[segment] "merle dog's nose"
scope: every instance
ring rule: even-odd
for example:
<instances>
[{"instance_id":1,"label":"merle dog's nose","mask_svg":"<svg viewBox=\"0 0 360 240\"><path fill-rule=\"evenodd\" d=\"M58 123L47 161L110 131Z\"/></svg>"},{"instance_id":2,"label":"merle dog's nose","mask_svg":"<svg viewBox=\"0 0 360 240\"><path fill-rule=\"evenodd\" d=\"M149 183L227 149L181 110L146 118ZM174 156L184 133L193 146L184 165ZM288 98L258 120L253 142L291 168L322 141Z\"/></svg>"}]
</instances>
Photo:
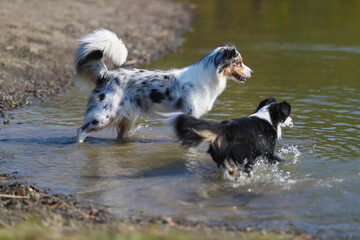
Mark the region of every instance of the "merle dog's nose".
<instances>
[{"instance_id":1,"label":"merle dog's nose","mask_svg":"<svg viewBox=\"0 0 360 240\"><path fill-rule=\"evenodd\" d=\"M251 73L252 76L254 73L254 71L252 69L250 73Z\"/></svg>"}]
</instances>

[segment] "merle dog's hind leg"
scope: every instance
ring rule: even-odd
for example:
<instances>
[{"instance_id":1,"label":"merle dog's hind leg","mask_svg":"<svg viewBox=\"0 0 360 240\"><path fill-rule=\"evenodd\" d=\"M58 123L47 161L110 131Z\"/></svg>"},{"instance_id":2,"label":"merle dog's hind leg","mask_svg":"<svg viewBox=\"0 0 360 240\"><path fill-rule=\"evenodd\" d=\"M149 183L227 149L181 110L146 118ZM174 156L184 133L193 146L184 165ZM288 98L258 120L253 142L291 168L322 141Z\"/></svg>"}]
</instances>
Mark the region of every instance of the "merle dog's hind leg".
<instances>
[{"instance_id":1,"label":"merle dog's hind leg","mask_svg":"<svg viewBox=\"0 0 360 240\"><path fill-rule=\"evenodd\" d=\"M117 115L115 115L112 117L109 116L109 118L103 121L100 121L95 118L93 120L87 121L77 130L77 141L78 143L82 143L89 134L90 133L94 131L99 131L109 126L114 122L117 117Z\"/></svg>"},{"instance_id":2,"label":"merle dog's hind leg","mask_svg":"<svg viewBox=\"0 0 360 240\"><path fill-rule=\"evenodd\" d=\"M77 129L77 138L76 142L81 143L83 142L89 133L90 132L85 129L87 128L86 124L82 126Z\"/></svg>"},{"instance_id":3,"label":"merle dog's hind leg","mask_svg":"<svg viewBox=\"0 0 360 240\"><path fill-rule=\"evenodd\" d=\"M127 137L130 130L134 124L136 120L137 117L134 117L133 115L132 119L129 119L125 117L122 117L119 122L117 126L117 139L119 140L124 138Z\"/></svg>"},{"instance_id":4,"label":"merle dog's hind leg","mask_svg":"<svg viewBox=\"0 0 360 240\"><path fill-rule=\"evenodd\" d=\"M101 105L96 108L97 109L92 108L86 112L83 125L77 130L77 141L78 143L82 143L89 134L90 133L94 131L98 131L103 129L107 127L113 123L118 117L118 113L116 112L116 108L111 108L111 109L105 106L105 107Z\"/></svg>"}]
</instances>

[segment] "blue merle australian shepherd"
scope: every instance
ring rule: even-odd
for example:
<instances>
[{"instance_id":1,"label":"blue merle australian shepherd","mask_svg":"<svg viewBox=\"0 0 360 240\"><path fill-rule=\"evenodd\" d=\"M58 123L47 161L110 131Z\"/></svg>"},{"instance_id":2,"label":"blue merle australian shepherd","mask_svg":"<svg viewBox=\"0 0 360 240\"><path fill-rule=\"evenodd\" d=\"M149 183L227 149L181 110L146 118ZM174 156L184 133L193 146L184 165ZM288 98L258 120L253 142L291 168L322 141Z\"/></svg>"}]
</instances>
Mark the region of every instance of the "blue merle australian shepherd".
<instances>
[{"instance_id":1,"label":"blue merle australian shepherd","mask_svg":"<svg viewBox=\"0 0 360 240\"><path fill-rule=\"evenodd\" d=\"M117 130L117 138L121 139L127 136L131 128L139 115L156 116L156 112L176 112L180 111L189 114L197 118L210 111L216 99L224 91L228 78L240 83L245 83L247 78L252 77L253 71L243 63L242 57L233 45L227 45L221 46L212 51L209 55L192 65L181 69L174 69L167 71L153 71L123 67L112 70L108 70L102 59L106 55L115 65L120 66L125 63L128 52L124 44L114 33L107 30L97 30L79 40L79 47L75 55L75 66L78 78L96 84L89 98L83 125L77 131L77 142L83 142L89 133L103 129L114 124Z\"/></svg>"}]
</instances>

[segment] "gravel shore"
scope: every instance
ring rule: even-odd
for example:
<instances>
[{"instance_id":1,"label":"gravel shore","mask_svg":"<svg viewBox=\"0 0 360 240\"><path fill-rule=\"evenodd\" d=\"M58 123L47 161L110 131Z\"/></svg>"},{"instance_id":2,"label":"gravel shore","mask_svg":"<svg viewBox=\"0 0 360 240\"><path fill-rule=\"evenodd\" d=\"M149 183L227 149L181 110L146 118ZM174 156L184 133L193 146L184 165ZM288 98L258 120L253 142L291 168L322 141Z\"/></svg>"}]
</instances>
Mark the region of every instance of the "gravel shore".
<instances>
[{"instance_id":1,"label":"gravel shore","mask_svg":"<svg viewBox=\"0 0 360 240\"><path fill-rule=\"evenodd\" d=\"M36 0L29 1L23 0L2 0L0 11L0 28L2 32L0 36L0 118L6 116L6 112L36 102L55 97L73 86L74 71L73 66L73 55L76 48L76 39L96 29L105 28L115 32L124 42L129 50L128 65L146 63L161 55L175 51L182 43L181 35L189 26L191 14L186 4L170 2L161 0L82 0L76 1L68 0L58 1L52 0L48 1Z\"/></svg>"},{"instance_id":2,"label":"gravel shore","mask_svg":"<svg viewBox=\"0 0 360 240\"><path fill-rule=\"evenodd\" d=\"M106 223L116 219L105 209L98 209L89 204L80 203L75 196L70 195L56 194L51 193L50 190L41 190L28 183L16 181L5 183L0 182L0 226L10 226L17 222L24 221L30 216L36 216L42 221L52 225L70 226L78 222L89 223Z\"/></svg>"}]
</instances>

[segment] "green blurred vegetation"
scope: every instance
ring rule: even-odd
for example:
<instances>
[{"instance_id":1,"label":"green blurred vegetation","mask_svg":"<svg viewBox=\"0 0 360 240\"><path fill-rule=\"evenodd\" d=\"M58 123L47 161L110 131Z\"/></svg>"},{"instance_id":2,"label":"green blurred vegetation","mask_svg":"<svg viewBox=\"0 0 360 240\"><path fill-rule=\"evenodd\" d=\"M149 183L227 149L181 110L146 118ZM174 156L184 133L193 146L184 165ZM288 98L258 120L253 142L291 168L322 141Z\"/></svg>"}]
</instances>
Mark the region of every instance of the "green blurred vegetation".
<instances>
[{"instance_id":1,"label":"green blurred vegetation","mask_svg":"<svg viewBox=\"0 0 360 240\"><path fill-rule=\"evenodd\" d=\"M277 43L281 44L296 43L307 45L326 44L337 46L360 46L360 0L349 0L345 1L339 0L304 0L298 1L288 0L186 0L193 10L194 19L191 26L192 30L184 34L186 41L180 49L183 53L180 60L177 54L171 55L152 63L148 68L159 68L164 69L187 66L191 63L200 59L215 47L225 43L233 43L240 48L241 54L246 53L250 47L259 44Z\"/></svg>"},{"instance_id":2,"label":"green blurred vegetation","mask_svg":"<svg viewBox=\"0 0 360 240\"><path fill-rule=\"evenodd\" d=\"M253 240L257 239L261 240L282 239L294 239L294 236L287 235L286 233L281 234L258 232L239 232L219 230L217 233L213 230L206 230L203 228L182 229L177 227L166 226L158 224L143 226L137 226L130 223L126 224L122 223L100 224L92 224L77 226L64 226L60 227L48 226L46 224L42 223L35 217L30 217L28 221L19 223L12 227L0 228L0 240L43 240L50 239L73 240L90 240L94 239L109 240L153 240L157 239L186 240L194 240L211 239L215 240L219 239L244 239Z\"/></svg>"},{"instance_id":3,"label":"green blurred vegetation","mask_svg":"<svg viewBox=\"0 0 360 240\"><path fill-rule=\"evenodd\" d=\"M280 36L282 41L290 41L295 40L300 37L300 40L306 40L312 43L320 42L323 44L327 42L334 44L338 43L344 45L348 44L353 44L355 38L360 44L360 1L354 0L343 1L341 0L319 0L315 1L309 0L296 1L290 0L252 0L254 1L242 0L231 1L229 0L207 0L205 5L201 0L187 1L196 5L194 13L197 20L193 24L194 29L213 34L215 29L219 34L228 34L231 41L240 39L238 35L245 35L249 34L254 35L274 34ZM323 36L325 31L326 37Z\"/></svg>"}]
</instances>

